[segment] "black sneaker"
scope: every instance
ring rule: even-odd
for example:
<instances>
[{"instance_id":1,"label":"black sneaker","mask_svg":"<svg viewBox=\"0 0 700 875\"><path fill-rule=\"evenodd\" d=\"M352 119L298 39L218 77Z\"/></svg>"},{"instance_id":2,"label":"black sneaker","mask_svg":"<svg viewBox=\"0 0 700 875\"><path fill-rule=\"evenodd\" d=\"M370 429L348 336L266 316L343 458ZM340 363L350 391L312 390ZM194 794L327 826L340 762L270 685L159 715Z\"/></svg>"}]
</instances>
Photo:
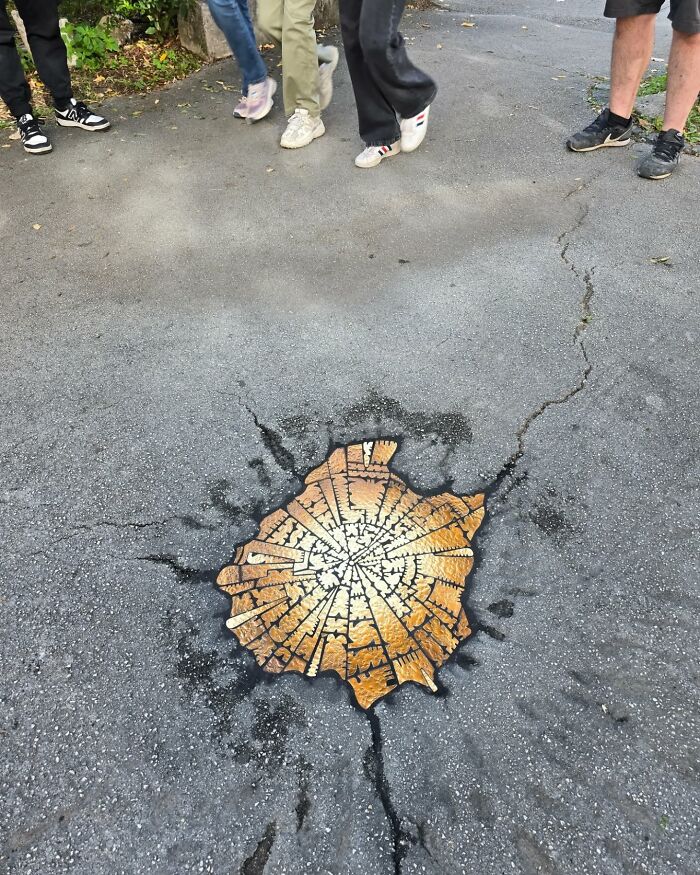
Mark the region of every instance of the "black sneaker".
<instances>
[{"instance_id":1,"label":"black sneaker","mask_svg":"<svg viewBox=\"0 0 700 875\"><path fill-rule=\"evenodd\" d=\"M18 118L17 123L21 141L26 152L33 154L40 154L52 151L52 146L48 138L41 130L38 120L32 114L28 113Z\"/></svg>"},{"instance_id":2,"label":"black sneaker","mask_svg":"<svg viewBox=\"0 0 700 875\"><path fill-rule=\"evenodd\" d=\"M655 180L667 178L675 169L679 163L680 155L685 145L685 140L681 133L673 128L659 133L651 152L642 159L638 167L638 174L642 177Z\"/></svg>"},{"instance_id":3,"label":"black sneaker","mask_svg":"<svg viewBox=\"0 0 700 875\"><path fill-rule=\"evenodd\" d=\"M577 152L585 152L607 147L616 147L625 146L630 143L631 123L626 127L608 123L609 109L605 108L591 124L581 131L571 136L567 142L568 149Z\"/></svg>"},{"instance_id":4,"label":"black sneaker","mask_svg":"<svg viewBox=\"0 0 700 875\"><path fill-rule=\"evenodd\" d=\"M71 98L69 107L63 111L56 109L55 113L57 124L66 127L76 127L90 131L102 131L110 128L110 123L103 117L95 113L84 103Z\"/></svg>"}]
</instances>

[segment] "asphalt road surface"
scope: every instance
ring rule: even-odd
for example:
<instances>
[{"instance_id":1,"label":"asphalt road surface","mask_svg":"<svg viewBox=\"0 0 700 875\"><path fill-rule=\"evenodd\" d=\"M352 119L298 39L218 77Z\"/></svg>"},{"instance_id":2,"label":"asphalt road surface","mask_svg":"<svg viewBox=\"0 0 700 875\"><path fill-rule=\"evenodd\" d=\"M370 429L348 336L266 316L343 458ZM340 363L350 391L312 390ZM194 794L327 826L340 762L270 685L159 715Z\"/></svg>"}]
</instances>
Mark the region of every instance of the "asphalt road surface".
<instances>
[{"instance_id":1,"label":"asphalt road surface","mask_svg":"<svg viewBox=\"0 0 700 875\"><path fill-rule=\"evenodd\" d=\"M251 127L229 117L238 75L228 60L160 94L108 103L114 129L103 136L53 128L53 156L27 157L15 143L0 152L1 342L0 871L25 875L148 873L435 875L535 873L694 875L700 870L700 712L698 692L698 239L700 160L686 155L677 174L662 184L638 179L633 160L648 144L582 156L566 153L562 141L593 114L586 97L594 76L607 74L611 28L594 0L527 0L518 4L453 0L451 9L409 14L404 25L413 57L439 79L440 91L425 147L362 173L351 162L360 147L347 71L341 63L325 137L297 153L278 150L282 111ZM439 672L440 694L407 684L378 704L371 719L352 704L348 688L331 678L261 677L224 624L231 602L212 581L264 515L300 491L300 477L325 458L329 445L375 436L401 437L395 468L419 490L487 491L487 517L475 540L479 562L468 582L466 605L475 632ZM655 55L668 58L670 26L661 18Z\"/></svg>"}]
</instances>

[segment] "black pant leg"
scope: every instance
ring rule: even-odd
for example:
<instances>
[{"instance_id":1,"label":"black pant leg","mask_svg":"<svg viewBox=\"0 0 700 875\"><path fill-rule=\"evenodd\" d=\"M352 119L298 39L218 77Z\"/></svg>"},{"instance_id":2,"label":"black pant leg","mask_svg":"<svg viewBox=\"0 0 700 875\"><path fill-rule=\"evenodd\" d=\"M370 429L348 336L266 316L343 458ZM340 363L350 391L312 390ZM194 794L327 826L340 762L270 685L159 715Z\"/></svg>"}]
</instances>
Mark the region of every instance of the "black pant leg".
<instances>
[{"instance_id":1,"label":"black pant leg","mask_svg":"<svg viewBox=\"0 0 700 875\"><path fill-rule=\"evenodd\" d=\"M340 11L341 29L346 58L356 101L360 135L367 145L377 145L390 144L399 139L400 131L395 111L376 83L365 60L360 40L360 25L363 9L377 1L375 0L340 0Z\"/></svg>"},{"instance_id":2,"label":"black pant leg","mask_svg":"<svg viewBox=\"0 0 700 875\"><path fill-rule=\"evenodd\" d=\"M39 77L49 90L56 105L63 108L72 96L72 90L66 48L60 33L57 0L16 0L16 6L25 25L28 40Z\"/></svg>"},{"instance_id":3,"label":"black pant leg","mask_svg":"<svg viewBox=\"0 0 700 875\"><path fill-rule=\"evenodd\" d=\"M437 87L433 79L413 64L407 54L404 40L398 29L405 6L406 0L369 0L363 5L360 23L360 42L365 60L373 77L381 91L397 113L405 118L415 116L432 102L437 92Z\"/></svg>"},{"instance_id":4,"label":"black pant leg","mask_svg":"<svg viewBox=\"0 0 700 875\"><path fill-rule=\"evenodd\" d=\"M12 114L18 118L27 113L31 113L31 93L21 63L15 42L15 30L11 22L4 0L0 0L0 96Z\"/></svg>"}]
</instances>

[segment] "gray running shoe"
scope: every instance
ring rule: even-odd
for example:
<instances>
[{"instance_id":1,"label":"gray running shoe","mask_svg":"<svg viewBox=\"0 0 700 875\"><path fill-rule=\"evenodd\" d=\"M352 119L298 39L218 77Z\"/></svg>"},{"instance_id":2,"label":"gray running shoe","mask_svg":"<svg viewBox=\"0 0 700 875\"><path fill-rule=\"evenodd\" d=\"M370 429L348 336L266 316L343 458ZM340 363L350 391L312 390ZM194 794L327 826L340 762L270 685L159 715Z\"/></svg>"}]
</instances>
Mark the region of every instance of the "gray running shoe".
<instances>
[{"instance_id":1,"label":"gray running shoe","mask_svg":"<svg viewBox=\"0 0 700 875\"><path fill-rule=\"evenodd\" d=\"M655 180L664 179L671 175L678 165L681 153L685 145L685 140L681 133L673 128L659 133L651 152L643 158L638 166L638 173L641 177Z\"/></svg>"}]
</instances>

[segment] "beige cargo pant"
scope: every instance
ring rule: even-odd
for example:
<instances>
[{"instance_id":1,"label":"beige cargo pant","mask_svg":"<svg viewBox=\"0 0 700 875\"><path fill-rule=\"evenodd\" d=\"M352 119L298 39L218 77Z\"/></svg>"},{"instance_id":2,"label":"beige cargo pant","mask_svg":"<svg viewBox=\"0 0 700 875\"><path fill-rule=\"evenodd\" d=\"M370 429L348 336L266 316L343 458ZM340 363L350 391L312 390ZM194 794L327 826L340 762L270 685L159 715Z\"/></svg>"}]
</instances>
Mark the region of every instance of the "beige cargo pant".
<instances>
[{"instance_id":1,"label":"beige cargo pant","mask_svg":"<svg viewBox=\"0 0 700 875\"><path fill-rule=\"evenodd\" d=\"M257 0L257 21L259 28L282 46L282 63L283 97L285 112L290 117L297 108L308 110L311 116L318 117L320 113L319 100L319 71L313 13L316 0Z\"/></svg>"}]
</instances>

